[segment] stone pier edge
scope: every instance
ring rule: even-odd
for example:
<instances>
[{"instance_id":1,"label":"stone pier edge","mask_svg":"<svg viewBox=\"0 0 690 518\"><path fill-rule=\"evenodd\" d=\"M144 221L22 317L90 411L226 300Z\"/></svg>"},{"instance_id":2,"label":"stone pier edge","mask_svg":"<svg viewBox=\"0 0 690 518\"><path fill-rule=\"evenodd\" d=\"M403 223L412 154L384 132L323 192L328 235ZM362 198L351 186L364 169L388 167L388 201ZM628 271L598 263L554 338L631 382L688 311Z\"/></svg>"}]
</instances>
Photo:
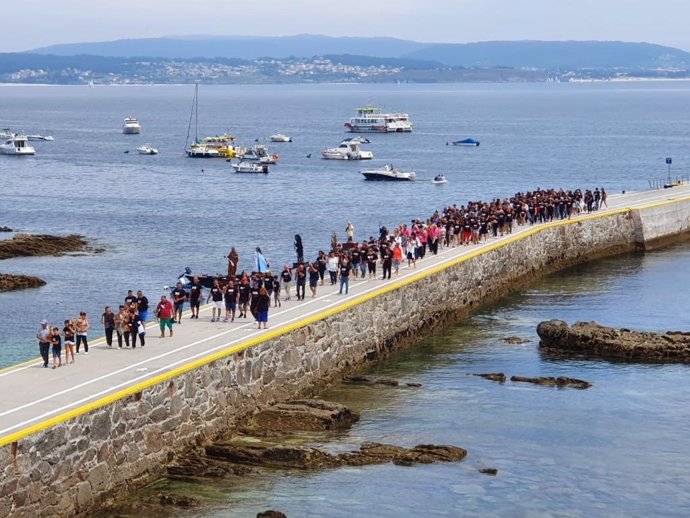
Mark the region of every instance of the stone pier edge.
<instances>
[{"instance_id":1,"label":"stone pier edge","mask_svg":"<svg viewBox=\"0 0 690 518\"><path fill-rule=\"evenodd\" d=\"M652 203L631 208L627 207L600 213L582 215L570 220L559 220L522 229L517 233L503 240L476 249L400 280L395 280L384 286L339 305L280 328L273 329L235 345L208 355L91 402L0 438L0 447L7 445L63 422L108 405L118 400L137 393L218 360L289 333L349 309L372 299L396 290L459 264L501 248L539 233L559 227L612 216L651 207L656 207L690 200L689 197ZM5 368L1 372L14 369L37 360L30 360L25 362ZM103 342L101 337L94 345Z\"/></svg>"}]
</instances>

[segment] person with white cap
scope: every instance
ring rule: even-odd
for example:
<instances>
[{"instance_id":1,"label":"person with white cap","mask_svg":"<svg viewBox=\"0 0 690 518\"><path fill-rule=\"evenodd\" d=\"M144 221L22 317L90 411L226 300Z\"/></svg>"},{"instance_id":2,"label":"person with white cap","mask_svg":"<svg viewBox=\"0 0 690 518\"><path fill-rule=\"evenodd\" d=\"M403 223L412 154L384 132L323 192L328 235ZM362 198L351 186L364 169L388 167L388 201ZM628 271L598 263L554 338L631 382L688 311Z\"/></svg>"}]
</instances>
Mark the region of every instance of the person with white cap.
<instances>
[{"instance_id":1,"label":"person with white cap","mask_svg":"<svg viewBox=\"0 0 690 518\"><path fill-rule=\"evenodd\" d=\"M48 323L45 319L40 322L41 326L35 337L39 340L39 348L40 354L44 362L43 367L46 368L48 367L49 359L49 354L51 343L51 330L49 326L48 327Z\"/></svg>"}]
</instances>

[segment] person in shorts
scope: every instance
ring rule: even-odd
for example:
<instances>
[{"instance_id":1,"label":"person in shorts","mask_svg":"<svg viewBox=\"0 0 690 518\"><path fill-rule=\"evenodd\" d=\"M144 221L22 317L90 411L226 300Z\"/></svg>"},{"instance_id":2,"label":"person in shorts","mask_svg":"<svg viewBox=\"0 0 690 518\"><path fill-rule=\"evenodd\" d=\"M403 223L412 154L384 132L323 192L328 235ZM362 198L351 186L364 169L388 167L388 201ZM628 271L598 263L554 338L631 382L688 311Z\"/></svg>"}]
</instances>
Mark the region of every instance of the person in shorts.
<instances>
[{"instance_id":1,"label":"person in shorts","mask_svg":"<svg viewBox=\"0 0 690 518\"><path fill-rule=\"evenodd\" d=\"M214 279L214 282L206 301L207 303L212 299L212 317L211 322L219 322L220 320L221 313L223 309L223 290L220 284L219 279Z\"/></svg>"},{"instance_id":2,"label":"person in shorts","mask_svg":"<svg viewBox=\"0 0 690 518\"><path fill-rule=\"evenodd\" d=\"M178 282L172 292L172 296L174 305L174 320L176 320L176 323L181 324L181 318L182 316L184 303L187 295L181 283Z\"/></svg>"},{"instance_id":3,"label":"person in shorts","mask_svg":"<svg viewBox=\"0 0 690 518\"><path fill-rule=\"evenodd\" d=\"M65 355L65 365L70 363L74 363L75 357L75 352L74 348L75 344L75 337L76 329L73 321L68 319L64 321L63 334L64 339ZM71 355L71 361L69 360Z\"/></svg>"},{"instance_id":4,"label":"person in shorts","mask_svg":"<svg viewBox=\"0 0 690 518\"><path fill-rule=\"evenodd\" d=\"M160 338L164 338L165 334L165 328L167 327L170 333L170 337L173 337L173 324L174 308L172 302L168 300L166 296L162 295L156 309L156 314L161 332Z\"/></svg>"},{"instance_id":5,"label":"person in shorts","mask_svg":"<svg viewBox=\"0 0 690 518\"><path fill-rule=\"evenodd\" d=\"M57 327L52 327L50 336L51 342L53 363L52 370L62 366L61 355L62 343L59 328Z\"/></svg>"},{"instance_id":6,"label":"person in shorts","mask_svg":"<svg viewBox=\"0 0 690 518\"><path fill-rule=\"evenodd\" d=\"M190 306L192 314L190 318L198 318L200 303L202 298L203 292L203 287L198 277L194 277L193 281L190 288Z\"/></svg>"},{"instance_id":7,"label":"person in shorts","mask_svg":"<svg viewBox=\"0 0 690 518\"><path fill-rule=\"evenodd\" d=\"M229 318L231 322L234 322L236 311L238 295L238 291L234 283L233 279L229 279L224 291L225 308L226 312L224 322L227 322Z\"/></svg>"}]
</instances>

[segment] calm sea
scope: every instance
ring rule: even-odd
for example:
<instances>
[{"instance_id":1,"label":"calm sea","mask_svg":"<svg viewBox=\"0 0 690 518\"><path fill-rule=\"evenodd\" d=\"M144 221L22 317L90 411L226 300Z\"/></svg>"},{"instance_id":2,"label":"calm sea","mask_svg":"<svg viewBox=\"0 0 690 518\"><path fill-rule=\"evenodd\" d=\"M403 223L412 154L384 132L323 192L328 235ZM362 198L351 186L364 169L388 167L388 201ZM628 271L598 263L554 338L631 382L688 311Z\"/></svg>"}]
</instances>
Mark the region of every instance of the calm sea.
<instances>
[{"instance_id":1,"label":"calm sea","mask_svg":"<svg viewBox=\"0 0 690 518\"><path fill-rule=\"evenodd\" d=\"M611 192L646 189L650 179L666 177L665 156L673 157L673 174L688 174L689 83L534 85L345 85L200 87L199 116L200 134L233 133L244 146L278 131L291 135L295 142L270 146L282 158L267 177L235 176L224 161L193 160L182 157L193 94L193 86L111 87L0 87L0 126L55 136L55 142L36 143L37 157L25 159L1 156L0 224L30 233L83 234L107 250L100 256L17 259L0 261L0 272L38 275L49 283L40 289L0 294L0 366L36 356L35 330L42 317L57 322L86 309L95 321L105 304L120 304L128 289L142 289L154 300L185 266L210 273L224 270L228 247L237 246L244 267L250 268L253 248L259 245L275 265L293 258L292 237L300 232L308 256L327 246L332 231L342 234L349 218L361 238L450 204L505 195L536 187L605 187ZM391 466L336 470L316 474L271 472L230 485L210 484L174 488L203 495L214 509L196 516L249 516L271 506L293 516L609 516L688 515L690 470L687 466L689 412L687 367L556 360L539 355L533 329L542 318L595 319L605 324L658 330L688 328L688 298L690 246L681 245L659 252L600 261L549 278L486 309L373 370L424 384L420 390L338 387L325 395L363 411L360 424L328 447L347 448L371 439L406 445L427 442L458 444L471 452L465 463L404 468ZM370 103L410 113L416 131L410 135L371 135L372 164L322 161L318 153L346 136L341 127L357 106ZM512 375L566 375L590 380L595 386L587 391L550 390L540 387L495 384L466 374L500 370ZM420 182L390 185L364 182L357 170L386 163L417 172ZM139 137L120 134L123 117L138 116L144 129ZM480 148L454 148L445 142L468 136L481 140ZM138 156L133 149L145 141L161 149L159 156ZM510 334L531 340L520 347L498 342ZM496 478L477 474L476 467L498 467ZM428 180L441 171L450 182L436 187Z\"/></svg>"}]
</instances>

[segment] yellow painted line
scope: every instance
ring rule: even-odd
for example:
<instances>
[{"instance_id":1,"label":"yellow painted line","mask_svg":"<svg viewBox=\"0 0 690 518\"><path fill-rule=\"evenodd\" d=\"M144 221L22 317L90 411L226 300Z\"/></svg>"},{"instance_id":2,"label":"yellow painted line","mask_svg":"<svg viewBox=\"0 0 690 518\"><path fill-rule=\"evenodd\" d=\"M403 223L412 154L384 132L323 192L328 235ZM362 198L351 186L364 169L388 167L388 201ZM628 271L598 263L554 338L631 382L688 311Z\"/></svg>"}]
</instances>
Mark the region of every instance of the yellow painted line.
<instances>
[{"instance_id":1,"label":"yellow painted line","mask_svg":"<svg viewBox=\"0 0 690 518\"><path fill-rule=\"evenodd\" d=\"M627 207L589 214L581 214L574 219L549 222L521 230L517 233L503 240L484 247L481 247L403 279L393 281L392 283L317 314L277 329L272 329L267 332L228 348L211 354L129 387L11 434L0 439L0 447L107 405L120 399L132 395L213 362L309 325L352 308L376 297L386 294L479 256L493 251L547 230L563 226L625 213L642 208L647 208L690 200L690 196L671 200L666 200L635 207Z\"/></svg>"}]
</instances>

